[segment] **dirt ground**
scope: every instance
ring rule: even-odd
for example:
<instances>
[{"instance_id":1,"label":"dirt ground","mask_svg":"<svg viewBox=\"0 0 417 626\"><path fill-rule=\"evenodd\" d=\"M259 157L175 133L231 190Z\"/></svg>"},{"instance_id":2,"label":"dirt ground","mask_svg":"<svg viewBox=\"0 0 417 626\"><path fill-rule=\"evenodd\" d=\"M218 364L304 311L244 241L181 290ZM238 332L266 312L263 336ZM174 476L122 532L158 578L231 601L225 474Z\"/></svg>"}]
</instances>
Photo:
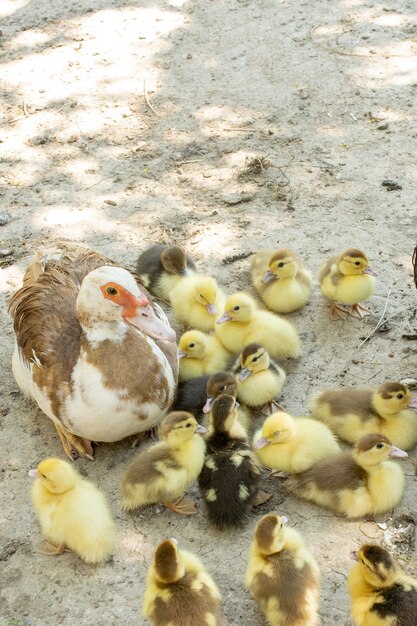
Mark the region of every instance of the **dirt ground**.
<instances>
[{"instance_id":1,"label":"dirt ground","mask_svg":"<svg viewBox=\"0 0 417 626\"><path fill-rule=\"evenodd\" d=\"M100 567L85 565L71 553L52 560L35 553L41 537L29 497L28 471L46 456L63 455L52 423L20 394L11 372L13 333L5 302L19 285L28 259L38 245L64 238L86 244L132 268L139 252L152 242L181 243L202 269L215 275L225 290L249 289L249 254L259 249L289 246L299 251L315 276L324 258L349 246L364 248L379 275L376 293L369 302L374 314L363 321L331 322L317 285L309 306L291 317L303 337L303 354L298 362L283 363L288 375L281 402L292 414L305 415L312 392L328 386L358 386L416 377L416 343L401 336L416 333L417 300L411 277L411 255L415 240L417 188L416 134L417 58L417 14L412 0L398 0L385 4L372 1L218 0L82 1L2 0L1 71L4 115L0 138L1 208L11 219L0 228L1 348L0 448L1 452L0 623L24 626L94 624L131 626L147 623L140 611L145 577L155 543L174 535L182 547L199 553L223 594L225 616L233 626L262 626L263 618L243 586L247 550L256 520L269 509L280 512L303 533L322 571L322 626L350 626L346 576L352 564L348 553L373 536L380 542L384 531L373 523L347 522L324 510L284 495L279 480L267 482L275 497L254 514L244 531L221 537L209 528L200 505L197 516L185 519L157 506L131 516L120 511L119 483L125 465L136 453L126 441L97 447L95 463L77 460L77 467L102 488L110 500L118 527L118 548L111 562ZM394 514L415 513L417 488L412 455L403 465L407 476L406 495ZM400 561L409 572L417 574L413 548ZM362 346L361 341L373 332L380 318L389 320ZM401 189L383 186L384 179L395 182Z\"/></svg>"}]
</instances>

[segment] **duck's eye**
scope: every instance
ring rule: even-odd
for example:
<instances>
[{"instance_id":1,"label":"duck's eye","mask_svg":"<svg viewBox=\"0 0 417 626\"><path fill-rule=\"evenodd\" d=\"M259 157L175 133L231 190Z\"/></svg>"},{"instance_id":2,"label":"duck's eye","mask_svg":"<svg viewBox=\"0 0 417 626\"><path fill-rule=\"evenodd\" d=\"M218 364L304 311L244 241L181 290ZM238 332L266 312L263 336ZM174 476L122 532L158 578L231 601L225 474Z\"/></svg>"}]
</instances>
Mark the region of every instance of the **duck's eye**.
<instances>
[{"instance_id":1,"label":"duck's eye","mask_svg":"<svg viewBox=\"0 0 417 626\"><path fill-rule=\"evenodd\" d=\"M256 362L257 361L259 357L254 357L252 360L252 362Z\"/></svg>"},{"instance_id":2,"label":"duck's eye","mask_svg":"<svg viewBox=\"0 0 417 626\"><path fill-rule=\"evenodd\" d=\"M45 478L46 480L46 475L41 473L41 475L40 473L41 477Z\"/></svg>"},{"instance_id":3,"label":"duck's eye","mask_svg":"<svg viewBox=\"0 0 417 626\"><path fill-rule=\"evenodd\" d=\"M201 293L200 296L203 300L204 298L204 297Z\"/></svg>"},{"instance_id":4,"label":"duck's eye","mask_svg":"<svg viewBox=\"0 0 417 626\"><path fill-rule=\"evenodd\" d=\"M383 443L379 443L374 446L378 449L382 449L384 446L384 444Z\"/></svg>"},{"instance_id":5,"label":"duck's eye","mask_svg":"<svg viewBox=\"0 0 417 626\"><path fill-rule=\"evenodd\" d=\"M400 394L397 394L397 398L399 399L403 399L404 395L402 393L398 393Z\"/></svg>"},{"instance_id":6,"label":"duck's eye","mask_svg":"<svg viewBox=\"0 0 417 626\"><path fill-rule=\"evenodd\" d=\"M355 265L358 266L360 265L360 261L358 261L354 262Z\"/></svg>"},{"instance_id":7,"label":"duck's eye","mask_svg":"<svg viewBox=\"0 0 417 626\"><path fill-rule=\"evenodd\" d=\"M192 423L187 423L186 426L186 428L191 428L192 427Z\"/></svg>"},{"instance_id":8,"label":"duck's eye","mask_svg":"<svg viewBox=\"0 0 417 626\"><path fill-rule=\"evenodd\" d=\"M240 310L240 306L236 306L232 309L235 311L236 311Z\"/></svg>"},{"instance_id":9,"label":"duck's eye","mask_svg":"<svg viewBox=\"0 0 417 626\"><path fill-rule=\"evenodd\" d=\"M195 343L190 343L189 346L189 348L191 348L195 347Z\"/></svg>"},{"instance_id":10,"label":"duck's eye","mask_svg":"<svg viewBox=\"0 0 417 626\"><path fill-rule=\"evenodd\" d=\"M285 264L283 262L279 262L281 263L278 263L278 268L283 268Z\"/></svg>"},{"instance_id":11,"label":"duck's eye","mask_svg":"<svg viewBox=\"0 0 417 626\"><path fill-rule=\"evenodd\" d=\"M107 287L106 289L106 293L111 296L115 296L118 295L118 290L114 287Z\"/></svg>"},{"instance_id":12,"label":"duck's eye","mask_svg":"<svg viewBox=\"0 0 417 626\"><path fill-rule=\"evenodd\" d=\"M224 385L220 387L220 391L224 391L226 389L226 385Z\"/></svg>"}]
</instances>

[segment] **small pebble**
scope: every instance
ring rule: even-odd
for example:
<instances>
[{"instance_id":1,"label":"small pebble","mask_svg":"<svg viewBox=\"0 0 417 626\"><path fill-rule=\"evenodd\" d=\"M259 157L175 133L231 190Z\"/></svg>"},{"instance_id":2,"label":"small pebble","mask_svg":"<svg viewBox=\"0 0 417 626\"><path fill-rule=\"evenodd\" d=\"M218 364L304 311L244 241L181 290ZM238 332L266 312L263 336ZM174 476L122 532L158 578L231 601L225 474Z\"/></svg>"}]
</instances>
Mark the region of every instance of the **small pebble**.
<instances>
[{"instance_id":1,"label":"small pebble","mask_svg":"<svg viewBox=\"0 0 417 626\"><path fill-rule=\"evenodd\" d=\"M388 123L384 123L382 124L381 124L376 127L378 131L379 130L384 130L388 129L389 125Z\"/></svg>"},{"instance_id":2,"label":"small pebble","mask_svg":"<svg viewBox=\"0 0 417 626\"><path fill-rule=\"evenodd\" d=\"M12 218L10 213L6 212L0 212L0 226L2 226L8 224L11 220Z\"/></svg>"},{"instance_id":3,"label":"small pebble","mask_svg":"<svg viewBox=\"0 0 417 626\"><path fill-rule=\"evenodd\" d=\"M117 206L117 202L116 202L113 200L105 200L104 202L109 205L112 206Z\"/></svg>"},{"instance_id":4,"label":"small pebble","mask_svg":"<svg viewBox=\"0 0 417 626\"><path fill-rule=\"evenodd\" d=\"M397 190L401 190L402 188L402 186L397 183L397 182L390 179L386 179L380 184L388 189L386 190L388 191Z\"/></svg>"},{"instance_id":5,"label":"small pebble","mask_svg":"<svg viewBox=\"0 0 417 626\"><path fill-rule=\"evenodd\" d=\"M4 248L2 249L0 249L0 257L5 257L10 255L14 252L13 251L12 249Z\"/></svg>"}]
</instances>

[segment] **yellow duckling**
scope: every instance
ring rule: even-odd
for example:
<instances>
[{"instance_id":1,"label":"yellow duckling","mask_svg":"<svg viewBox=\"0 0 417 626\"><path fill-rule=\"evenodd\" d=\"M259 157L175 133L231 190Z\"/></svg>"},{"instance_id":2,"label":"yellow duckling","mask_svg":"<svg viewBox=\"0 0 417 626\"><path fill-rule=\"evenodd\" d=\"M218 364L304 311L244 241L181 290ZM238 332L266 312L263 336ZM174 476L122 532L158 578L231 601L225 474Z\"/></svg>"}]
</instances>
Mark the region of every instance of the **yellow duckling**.
<instances>
[{"instance_id":1,"label":"yellow duckling","mask_svg":"<svg viewBox=\"0 0 417 626\"><path fill-rule=\"evenodd\" d=\"M198 558L192 553L178 549L176 539L168 539L159 544L154 554L153 561L148 573L143 608L144 613L153 626L219 626L223 624L220 612L221 596L215 584Z\"/></svg>"},{"instance_id":2,"label":"yellow duckling","mask_svg":"<svg viewBox=\"0 0 417 626\"><path fill-rule=\"evenodd\" d=\"M326 426L312 419L300 417L294 418L288 414L280 411L269 416L264 422L262 428L255 433L253 443L256 454L262 463L269 468L290 473L304 472L320 460L340 452L340 448L334 436Z\"/></svg>"},{"instance_id":3,"label":"yellow duckling","mask_svg":"<svg viewBox=\"0 0 417 626\"><path fill-rule=\"evenodd\" d=\"M185 276L196 273L196 268L194 263L190 257L186 255L183 249L177 246L166 247L157 243L141 253L137 261L136 270L146 288L157 297L165 301L169 300L169 293Z\"/></svg>"},{"instance_id":4,"label":"yellow duckling","mask_svg":"<svg viewBox=\"0 0 417 626\"><path fill-rule=\"evenodd\" d=\"M361 319L371 312L359 303L367 299L373 294L375 287L375 279L376 273L370 268L367 256L360 250L352 248L343 252L338 256L331 257L323 265L319 274L319 280L322 292L331 302L330 319L335 320L341 319L346 320L346 313ZM349 309L337 304L337 301L343 305L350 305Z\"/></svg>"},{"instance_id":5,"label":"yellow duckling","mask_svg":"<svg viewBox=\"0 0 417 626\"><path fill-rule=\"evenodd\" d=\"M250 548L245 582L255 600L259 603L267 621L270 626L317 626L319 622L318 610L319 600L320 574L316 561L306 546L300 534L295 530L286 526L287 517L269 514L261 518L255 529L253 542Z\"/></svg>"},{"instance_id":6,"label":"yellow duckling","mask_svg":"<svg viewBox=\"0 0 417 626\"><path fill-rule=\"evenodd\" d=\"M417 416L415 410L417 406L417 399L412 397L408 388L400 383L385 383L375 390L369 389L336 389L325 390L313 399L311 409L314 416L325 423L342 439L353 445L361 436L370 433L380 433L386 436L395 445L406 450L412 449L417 441Z\"/></svg>"},{"instance_id":7,"label":"yellow duckling","mask_svg":"<svg viewBox=\"0 0 417 626\"><path fill-rule=\"evenodd\" d=\"M389 511L397 505L403 494L405 482L404 473L398 465L387 459L396 457L400 458L407 457L407 453L397 448L383 435L371 434L361 437L352 452L342 452L320 461L308 470L300 474L291 476L286 482L286 486L289 491L300 497L313 502L349 518L355 518Z\"/></svg>"},{"instance_id":8,"label":"yellow duckling","mask_svg":"<svg viewBox=\"0 0 417 626\"><path fill-rule=\"evenodd\" d=\"M204 375L211 375L224 370L231 359L231 353L225 349L216 336L206 334L197 330L190 330L183 334L179 341L178 352L178 356L180 360L179 369L179 380L182 382Z\"/></svg>"},{"instance_id":9,"label":"yellow duckling","mask_svg":"<svg viewBox=\"0 0 417 626\"><path fill-rule=\"evenodd\" d=\"M216 318L223 309L225 298L213 277L196 274L182 279L170 292L170 301L176 318L188 326L207 332L213 330L215 326Z\"/></svg>"},{"instance_id":10,"label":"yellow duckling","mask_svg":"<svg viewBox=\"0 0 417 626\"><path fill-rule=\"evenodd\" d=\"M237 376L237 398L247 406L253 409L259 410L267 415L273 412L278 408L281 408L276 401L283 387L286 377L285 371L272 360L271 360L267 350L259 344L254 343L248 345L242 352L233 369L233 373Z\"/></svg>"},{"instance_id":11,"label":"yellow duckling","mask_svg":"<svg viewBox=\"0 0 417 626\"><path fill-rule=\"evenodd\" d=\"M278 313L289 313L303 307L310 299L312 284L311 274L307 271L298 255L289 249L279 249L274 252L269 250L259 252L252 258L251 271L253 284L260 297L269 309Z\"/></svg>"},{"instance_id":12,"label":"yellow duckling","mask_svg":"<svg viewBox=\"0 0 417 626\"><path fill-rule=\"evenodd\" d=\"M348 577L348 587L350 595L352 616L356 626L415 626L417 622L417 581L402 570L388 551L378 545L366 544L359 549L357 556L358 561L351 570Z\"/></svg>"},{"instance_id":13,"label":"yellow duckling","mask_svg":"<svg viewBox=\"0 0 417 626\"><path fill-rule=\"evenodd\" d=\"M214 400L211 411L209 433L206 439L207 451L205 461L198 481L201 494L205 501L209 521L218 529L224 529L242 526L245 522L258 490L261 474L261 470L256 457L248 444L246 431L239 422L237 418L237 408L235 399L228 395L222 395ZM264 493L265 498L256 500L257 505L269 499L270 494Z\"/></svg>"},{"instance_id":14,"label":"yellow duckling","mask_svg":"<svg viewBox=\"0 0 417 626\"><path fill-rule=\"evenodd\" d=\"M192 483L198 478L204 462L205 446L204 440L198 435L207 432L206 428L198 424L194 416L185 412L180 411L170 413L163 421L161 425L161 434L163 441L155 444L142 452L130 463L122 481L122 504L124 511L155 503L164 503L166 507L180 514L195 514L196 510L194 503L184 497L184 493Z\"/></svg>"},{"instance_id":15,"label":"yellow duckling","mask_svg":"<svg viewBox=\"0 0 417 626\"><path fill-rule=\"evenodd\" d=\"M252 343L258 343L265 347L273 358L299 357L301 350L301 343L297 331L291 323L267 311L257 309L255 302L251 297L242 292L237 292L228 298L225 304L223 315L217 320L215 332L218 338L227 350L234 352L240 352L248 345Z\"/></svg>"},{"instance_id":16,"label":"yellow duckling","mask_svg":"<svg viewBox=\"0 0 417 626\"><path fill-rule=\"evenodd\" d=\"M50 458L41 462L37 469L29 470L29 475L36 479L32 488L32 500L45 538L45 542L40 552L49 556L62 554L66 549L73 551L89 564L105 561L112 553L115 547L115 526L106 499L93 483L82 478L69 462L56 458Z\"/></svg>"}]
</instances>

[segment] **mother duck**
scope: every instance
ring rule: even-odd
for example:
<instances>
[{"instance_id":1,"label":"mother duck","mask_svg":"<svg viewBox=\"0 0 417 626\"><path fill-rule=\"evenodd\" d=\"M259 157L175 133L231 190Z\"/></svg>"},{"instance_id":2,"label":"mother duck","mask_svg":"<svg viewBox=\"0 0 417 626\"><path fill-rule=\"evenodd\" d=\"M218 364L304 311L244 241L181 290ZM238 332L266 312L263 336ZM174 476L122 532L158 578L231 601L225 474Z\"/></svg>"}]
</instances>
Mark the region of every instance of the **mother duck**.
<instances>
[{"instance_id":1,"label":"mother duck","mask_svg":"<svg viewBox=\"0 0 417 626\"><path fill-rule=\"evenodd\" d=\"M71 458L81 456L93 460L92 441L113 442L151 429L161 421L172 403L178 377L178 361L174 332L161 308L151 298L139 279L104 256L81 246L64 243L52 249L40 250L26 270L22 286L9 300L9 311L13 319L16 342L12 363L14 376L22 392L36 401L41 410L53 421L66 454Z\"/></svg>"}]
</instances>

